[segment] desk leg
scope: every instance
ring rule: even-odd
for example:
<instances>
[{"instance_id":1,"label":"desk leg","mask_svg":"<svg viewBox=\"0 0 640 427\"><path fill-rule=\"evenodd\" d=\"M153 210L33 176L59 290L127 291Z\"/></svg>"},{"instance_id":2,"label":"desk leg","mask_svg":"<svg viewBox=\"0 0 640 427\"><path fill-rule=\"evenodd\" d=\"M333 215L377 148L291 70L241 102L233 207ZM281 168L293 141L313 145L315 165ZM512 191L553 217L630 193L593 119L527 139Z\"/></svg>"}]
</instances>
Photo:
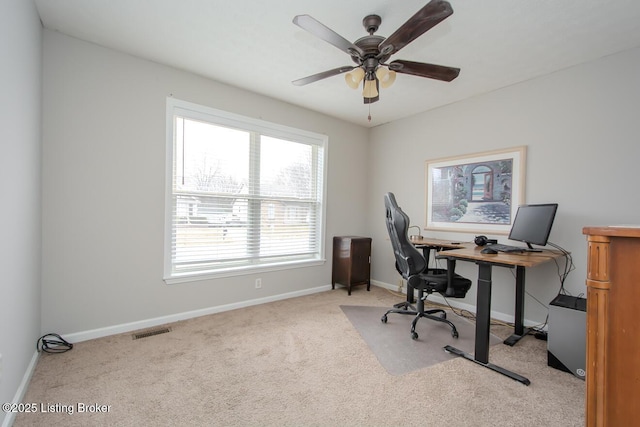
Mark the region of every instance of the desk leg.
<instances>
[{"instance_id":1,"label":"desk leg","mask_svg":"<svg viewBox=\"0 0 640 427\"><path fill-rule=\"evenodd\" d=\"M475 355L475 360L484 364L488 363L489 351L490 326L491 316L490 318L491 301L492 281L491 277L492 273L492 268L491 264L484 264L479 264L477 296L476 317Z\"/></svg>"},{"instance_id":2,"label":"desk leg","mask_svg":"<svg viewBox=\"0 0 640 427\"><path fill-rule=\"evenodd\" d=\"M524 314L525 292L525 267L521 266L516 266L516 289L515 312L515 324L514 333L504 341L504 344L511 346L515 345L517 342L529 333L529 328L524 328Z\"/></svg>"},{"instance_id":3,"label":"desk leg","mask_svg":"<svg viewBox=\"0 0 640 427\"><path fill-rule=\"evenodd\" d=\"M492 281L491 282L492 264L479 262L477 298L477 303L475 343L475 357L449 345L445 346L444 350L462 357L494 371L509 377L526 385L530 385L530 381L526 378L520 375L496 365L489 363L490 314L491 310L491 295Z\"/></svg>"}]
</instances>

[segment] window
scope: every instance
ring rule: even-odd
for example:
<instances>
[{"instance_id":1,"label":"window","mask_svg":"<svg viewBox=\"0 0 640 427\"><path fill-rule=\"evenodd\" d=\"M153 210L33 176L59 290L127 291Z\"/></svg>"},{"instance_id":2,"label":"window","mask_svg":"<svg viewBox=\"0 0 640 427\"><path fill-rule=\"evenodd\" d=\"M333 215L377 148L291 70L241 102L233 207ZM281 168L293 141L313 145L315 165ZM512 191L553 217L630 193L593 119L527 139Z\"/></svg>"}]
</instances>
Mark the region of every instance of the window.
<instances>
[{"instance_id":1,"label":"window","mask_svg":"<svg viewBox=\"0 0 640 427\"><path fill-rule=\"evenodd\" d=\"M324 210L327 137L321 135L240 116L169 98L167 102L167 184L165 258L165 282L170 283L258 271L318 264L324 262Z\"/></svg>"}]
</instances>

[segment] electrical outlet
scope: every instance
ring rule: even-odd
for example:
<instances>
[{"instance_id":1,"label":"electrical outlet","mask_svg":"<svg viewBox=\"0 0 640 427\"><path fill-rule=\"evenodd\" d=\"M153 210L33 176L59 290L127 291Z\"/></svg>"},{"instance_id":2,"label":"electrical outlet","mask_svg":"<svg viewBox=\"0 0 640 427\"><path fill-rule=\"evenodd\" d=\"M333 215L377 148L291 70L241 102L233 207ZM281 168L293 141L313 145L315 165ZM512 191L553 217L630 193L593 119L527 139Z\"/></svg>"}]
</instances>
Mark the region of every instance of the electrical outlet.
<instances>
[{"instance_id":1,"label":"electrical outlet","mask_svg":"<svg viewBox=\"0 0 640 427\"><path fill-rule=\"evenodd\" d=\"M255 287L256 289L260 289L262 286L262 282L261 278L257 278L255 281Z\"/></svg>"},{"instance_id":2,"label":"electrical outlet","mask_svg":"<svg viewBox=\"0 0 640 427\"><path fill-rule=\"evenodd\" d=\"M402 292L403 288L403 286L404 284L402 279L399 279L398 282L398 292Z\"/></svg>"}]
</instances>

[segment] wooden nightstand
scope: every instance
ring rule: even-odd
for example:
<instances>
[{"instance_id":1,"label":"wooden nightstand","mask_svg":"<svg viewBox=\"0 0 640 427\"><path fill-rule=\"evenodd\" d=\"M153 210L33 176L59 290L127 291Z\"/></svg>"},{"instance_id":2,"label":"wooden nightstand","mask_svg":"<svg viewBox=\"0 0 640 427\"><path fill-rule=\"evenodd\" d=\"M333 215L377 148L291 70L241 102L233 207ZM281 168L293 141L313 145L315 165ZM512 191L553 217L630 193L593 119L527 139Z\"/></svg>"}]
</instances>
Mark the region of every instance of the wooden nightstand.
<instances>
[{"instance_id":1,"label":"wooden nightstand","mask_svg":"<svg viewBox=\"0 0 640 427\"><path fill-rule=\"evenodd\" d=\"M357 285L366 285L369 292L370 288L370 266L371 244L372 239L367 237L349 236L334 236L333 241L332 287L334 290L336 283L347 286L348 295L351 295L351 287Z\"/></svg>"}]
</instances>

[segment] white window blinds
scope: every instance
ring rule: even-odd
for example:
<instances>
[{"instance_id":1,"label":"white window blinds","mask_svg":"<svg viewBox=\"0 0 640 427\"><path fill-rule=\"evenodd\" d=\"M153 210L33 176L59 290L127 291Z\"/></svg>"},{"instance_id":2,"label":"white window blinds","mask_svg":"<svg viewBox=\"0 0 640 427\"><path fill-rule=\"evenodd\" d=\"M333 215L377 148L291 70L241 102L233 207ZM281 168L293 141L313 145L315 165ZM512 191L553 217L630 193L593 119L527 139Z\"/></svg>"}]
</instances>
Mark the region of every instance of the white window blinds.
<instances>
[{"instance_id":1,"label":"white window blinds","mask_svg":"<svg viewBox=\"0 0 640 427\"><path fill-rule=\"evenodd\" d=\"M167 282L197 279L207 276L238 274L260 269L282 268L320 262L324 256L323 246L325 162L327 138L323 136L247 118L168 98L167 105L167 235L165 241L165 278Z\"/></svg>"}]
</instances>

